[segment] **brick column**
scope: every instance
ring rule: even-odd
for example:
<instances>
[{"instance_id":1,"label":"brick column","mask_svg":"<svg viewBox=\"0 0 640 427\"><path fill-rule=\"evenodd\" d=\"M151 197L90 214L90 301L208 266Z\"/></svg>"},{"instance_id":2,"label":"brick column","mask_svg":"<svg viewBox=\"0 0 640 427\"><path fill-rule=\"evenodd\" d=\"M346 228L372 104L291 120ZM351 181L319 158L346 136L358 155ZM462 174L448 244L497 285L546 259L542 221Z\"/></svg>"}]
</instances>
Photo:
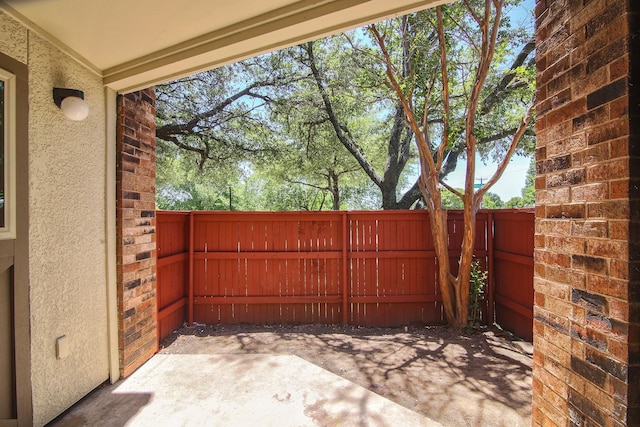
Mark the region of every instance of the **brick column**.
<instances>
[{"instance_id":1,"label":"brick column","mask_svg":"<svg viewBox=\"0 0 640 427\"><path fill-rule=\"evenodd\" d=\"M122 377L128 376L157 352L156 304L155 167L155 92L152 88L118 97L116 196L117 208L117 263L120 369Z\"/></svg>"},{"instance_id":2,"label":"brick column","mask_svg":"<svg viewBox=\"0 0 640 427\"><path fill-rule=\"evenodd\" d=\"M536 218L533 398L533 425L582 426L640 426L639 404L640 318L639 300L640 218L639 116L638 27L638 0L536 0L537 46L537 137Z\"/></svg>"},{"instance_id":3,"label":"brick column","mask_svg":"<svg viewBox=\"0 0 640 427\"><path fill-rule=\"evenodd\" d=\"M630 209L629 242L629 277L628 300L629 305L628 316L629 320L628 357L628 410L628 426L640 427L640 3L636 0L629 0L629 27L630 31L629 44L629 106L630 132L629 136L630 174L629 187Z\"/></svg>"}]
</instances>

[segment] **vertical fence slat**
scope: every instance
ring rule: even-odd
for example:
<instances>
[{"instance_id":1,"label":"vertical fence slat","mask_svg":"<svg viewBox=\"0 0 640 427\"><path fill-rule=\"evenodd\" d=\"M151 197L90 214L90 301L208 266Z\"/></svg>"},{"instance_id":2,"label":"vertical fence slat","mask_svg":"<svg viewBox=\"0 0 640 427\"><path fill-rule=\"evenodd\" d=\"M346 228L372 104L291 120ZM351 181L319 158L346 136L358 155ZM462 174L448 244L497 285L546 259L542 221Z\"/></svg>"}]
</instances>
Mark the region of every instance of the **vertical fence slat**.
<instances>
[{"instance_id":1,"label":"vertical fence slat","mask_svg":"<svg viewBox=\"0 0 640 427\"><path fill-rule=\"evenodd\" d=\"M190 326L193 326L194 318L194 221L194 214L192 211L189 215L189 257L188 292L188 322Z\"/></svg>"},{"instance_id":2,"label":"vertical fence slat","mask_svg":"<svg viewBox=\"0 0 640 427\"><path fill-rule=\"evenodd\" d=\"M487 298L488 302L487 311L487 321L489 326L493 326L495 321L494 308L494 257L494 216L492 212L489 212L487 224L488 246L488 252L487 256L488 262L488 287L487 291L488 293Z\"/></svg>"},{"instance_id":3,"label":"vertical fence slat","mask_svg":"<svg viewBox=\"0 0 640 427\"><path fill-rule=\"evenodd\" d=\"M349 274L348 267L348 256L349 244L348 240L349 236L347 212L343 212L341 215L342 219L342 291L342 322L345 326L349 323L348 302Z\"/></svg>"}]
</instances>

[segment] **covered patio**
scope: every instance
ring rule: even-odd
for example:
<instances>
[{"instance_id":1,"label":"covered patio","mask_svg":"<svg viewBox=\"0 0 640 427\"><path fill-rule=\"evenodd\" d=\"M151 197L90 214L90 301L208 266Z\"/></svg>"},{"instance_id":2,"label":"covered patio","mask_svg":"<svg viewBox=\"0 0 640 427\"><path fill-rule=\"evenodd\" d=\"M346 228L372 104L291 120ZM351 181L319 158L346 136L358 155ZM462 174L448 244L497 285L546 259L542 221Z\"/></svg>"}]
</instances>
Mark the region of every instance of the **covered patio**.
<instances>
[{"instance_id":1,"label":"covered patio","mask_svg":"<svg viewBox=\"0 0 640 427\"><path fill-rule=\"evenodd\" d=\"M0 360L0 426L45 425L103 383L131 376L157 353L155 173L155 99L154 84L378 20L443 3L430 0L249 0L227 3L194 0L185 4L160 1L4 0L0 4L0 65L4 82L9 82L6 147L12 148L4 177L15 185L14 199L6 198L15 223L2 239ZM640 426L640 269L638 263L639 209L640 99L640 2L627 0L536 0L537 82L536 216L535 220L532 425ZM85 121L73 122L65 117L52 98L53 87L82 90L90 112Z\"/></svg>"},{"instance_id":2,"label":"covered patio","mask_svg":"<svg viewBox=\"0 0 640 427\"><path fill-rule=\"evenodd\" d=\"M517 340L507 333L486 332L463 337L443 327L379 328L346 327L327 325L275 326L229 325L183 327L162 343L160 352L128 378L98 389L52 424L56 426L100 425L112 423L119 425L200 425L243 426L247 425L312 426L320 425L415 426L442 425L448 426L499 427L527 426L531 424L531 343Z\"/></svg>"}]
</instances>

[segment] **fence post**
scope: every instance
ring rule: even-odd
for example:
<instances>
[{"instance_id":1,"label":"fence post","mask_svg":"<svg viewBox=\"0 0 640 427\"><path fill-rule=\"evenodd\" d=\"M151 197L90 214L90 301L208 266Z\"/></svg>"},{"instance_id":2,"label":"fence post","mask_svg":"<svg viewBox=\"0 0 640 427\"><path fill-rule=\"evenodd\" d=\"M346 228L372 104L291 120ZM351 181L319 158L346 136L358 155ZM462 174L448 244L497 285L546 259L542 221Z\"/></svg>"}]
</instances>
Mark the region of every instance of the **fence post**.
<instances>
[{"instance_id":1,"label":"fence post","mask_svg":"<svg viewBox=\"0 0 640 427\"><path fill-rule=\"evenodd\" d=\"M487 231L488 253L487 257L488 261L488 292L487 325L490 329L494 325L495 321L494 308L494 216L493 212L489 211L487 222Z\"/></svg>"},{"instance_id":2,"label":"fence post","mask_svg":"<svg viewBox=\"0 0 640 427\"><path fill-rule=\"evenodd\" d=\"M194 320L194 213L192 210L189 214L189 240L188 273L188 320L189 326L193 326Z\"/></svg>"},{"instance_id":3,"label":"fence post","mask_svg":"<svg viewBox=\"0 0 640 427\"><path fill-rule=\"evenodd\" d=\"M347 211L342 211L342 231L343 235L342 244L342 314L343 312L342 321L343 325L348 325L348 281L349 283L348 274L348 258L347 254L348 248L348 231Z\"/></svg>"}]
</instances>

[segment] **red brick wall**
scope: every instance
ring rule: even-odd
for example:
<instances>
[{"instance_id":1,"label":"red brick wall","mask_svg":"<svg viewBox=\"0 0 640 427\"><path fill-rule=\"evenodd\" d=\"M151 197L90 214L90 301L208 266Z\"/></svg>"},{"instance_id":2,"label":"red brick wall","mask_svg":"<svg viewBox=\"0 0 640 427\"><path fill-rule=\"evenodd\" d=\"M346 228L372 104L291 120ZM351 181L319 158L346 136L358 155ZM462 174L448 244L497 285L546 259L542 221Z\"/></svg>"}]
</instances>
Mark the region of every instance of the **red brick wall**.
<instances>
[{"instance_id":1,"label":"red brick wall","mask_svg":"<svg viewBox=\"0 0 640 427\"><path fill-rule=\"evenodd\" d=\"M629 383L628 392L628 426L640 426L640 101L640 47L640 2L636 0L630 0L628 25L631 33L629 47L629 107L630 129L629 143L630 167L630 183L629 187L630 209L629 242L629 333L629 366L628 379Z\"/></svg>"},{"instance_id":2,"label":"red brick wall","mask_svg":"<svg viewBox=\"0 0 640 427\"><path fill-rule=\"evenodd\" d=\"M128 376L152 356L157 350L156 311L156 244L155 225L155 92L152 88L118 97L116 201L117 205L117 263L120 369L122 376Z\"/></svg>"},{"instance_id":3,"label":"red brick wall","mask_svg":"<svg viewBox=\"0 0 640 427\"><path fill-rule=\"evenodd\" d=\"M637 202L639 166L633 152L638 150L638 133L631 125L638 98L630 97L633 76L639 76L633 51L638 51L638 41L630 35L630 28L637 33L638 21L630 8L638 8L637 0L536 0L537 39L537 136L536 219L533 399L533 425L600 425L605 426L640 425L638 413L639 309L638 269L635 264L638 257L640 230L635 223L640 213Z\"/></svg>"}]
</instances>

